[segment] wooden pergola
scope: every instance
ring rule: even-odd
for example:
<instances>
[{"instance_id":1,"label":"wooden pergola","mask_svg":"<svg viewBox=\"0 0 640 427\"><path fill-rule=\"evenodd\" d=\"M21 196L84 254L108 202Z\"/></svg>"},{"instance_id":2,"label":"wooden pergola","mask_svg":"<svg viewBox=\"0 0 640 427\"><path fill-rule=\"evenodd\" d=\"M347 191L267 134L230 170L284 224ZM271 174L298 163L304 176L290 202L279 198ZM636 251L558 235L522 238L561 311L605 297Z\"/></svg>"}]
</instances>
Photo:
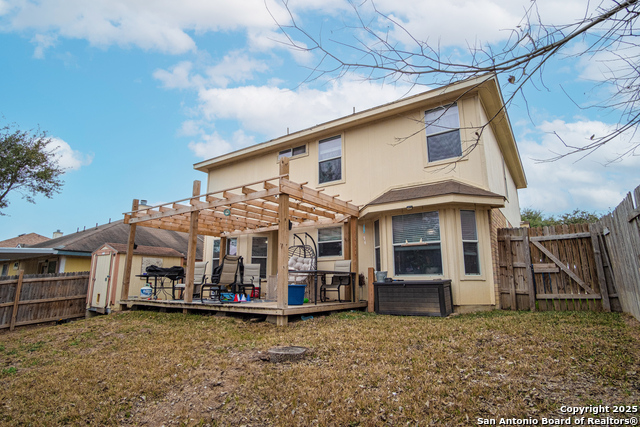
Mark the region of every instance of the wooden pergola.
<instances>
[{"instance_id":1,"label":"wooden pergola","mask_svg":"<svg viewBox=\"0 0 640 427\"><path fill-rule=\"evenodd\" d=\"M137 200L133 200L132 211L124 213L124 221L130 228L121 299L128 299L136 226L141 226L189 233L184 303L192 303L197 234L221 237L220 258L225 257L226 239L230 236L278 230L277 271L278 275L277 290L277 308L288 308L288 256L289 232L291 227L307 227L346 223L344 258L352 260L352 272L358 272L357 251L357 221L360 209L351 203L323 193L323 190L316 190L306 187L306 183L299 184L289 180L289 158L280 159L279 176L201 195L200 181L194 181L192 196L177 201L140 209ZM278 324L287 324L286 315L284 319L278 319Z\"/></svg>"}]
</instances>

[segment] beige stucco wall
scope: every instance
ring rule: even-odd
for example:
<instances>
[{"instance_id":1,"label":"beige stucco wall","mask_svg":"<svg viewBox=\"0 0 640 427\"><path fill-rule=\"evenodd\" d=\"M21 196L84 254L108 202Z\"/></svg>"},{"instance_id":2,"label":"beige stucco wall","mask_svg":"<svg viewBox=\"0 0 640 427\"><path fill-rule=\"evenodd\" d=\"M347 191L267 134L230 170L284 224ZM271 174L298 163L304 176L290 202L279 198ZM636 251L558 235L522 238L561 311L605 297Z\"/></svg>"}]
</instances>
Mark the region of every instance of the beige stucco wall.
<instances>
[{"instance_id":1,"label":"beige stucco wall","mask_svg":"<svg viewBox=\"0 0 640 427\"><path fill-rule=\"evenodd\" d=\"M325 134L316 134L314 139L306 141L306 154L290 158L290 179L313 188L324 188L327 195L338 195L341 200L351 200L353 204L362 206L391 189L452 179L502 195L506 194L502 155L491 127L486 128L480 140L476 137L477 128L487 118L476 95L458 101L463 153L468 152L466 157L452 165L448 160L431 163L427 161L426 135L424 129L424 112L441 104L418 108L406 114ZM377 213L358 222L359 272L367 275L367 269L374 266L373 221L379 217L381 226L382 270L386 270L393 278L393 257L391 217L399 214L438 210L442 236L443 276L410 276L411 279L452 278L454 305L495 305L488 210L468 198L471 202L421 207L417 206L411 212L402 210L403 203L389 211ZM241 161L216 167L208 172L207 192L230 188L278 175L278 151L288 147L280 147L269 154L245 158ZM475 210L479 241L481 276L465 276L461 241L460 208ZM337 135L342 136L342 181L318 185L318 140ZM520 219L516 187L511 176L505 167L510 202L502 210L512 223L518 224ZM238 251L250 263L251 236L238 236ZM277 233L271 233L269 239L270 260L268 274L275 272ZM319 269L332 269L334 261L343 257L319 259ZM212 238L208 237L205 242L205 260L212 260ZM317 230L295 228L291 234L309 232L317 242ZM290 147L303 145L299 141ZM289 244L293 244L292 234Z\"/></svg>"},{"instance_id":2,"label":"beige stucco wall","mask_svg":"<svg viewBox=\"0 0 640 427\"><path fill-rule=\"evenodd\" d=\"M488 189L493 192L501 195L506 196L505 207L500 209L503 214L513 227L519 227L521 217L517 189L510 171L506 165L500 151L492 126L487 126L484 131L482 137L483 142L482 146L487 163ZM481 108L477 110L481 117L481 120L486 123L488 119L483 109Z\"/></svg>"},{"instance_id":3,"label":"beige stucco wall","mask_svg":"<svg viewBox=\"0 0 640 427\"><path fill-rule=\"evenodd\" d=\"M426 136L423 123L424 107L399 117L395 117L366 125L320 136L316 139L307 141L307 154L290 159L290 179L296 182L307 182L311 188L325 188L326 194L333 195L339 194L342 200L350 200L357 205L363 205L390 189L403 186L454 179L483 188L488 189L487 173L483 168L484 163L482 150L473 150L467 159L462 160L456 165L447 167L448 160L428 164L426 154ZM278 175L277 149L271 154L248 158L243 161L219 167L209 172L207 192L220 190ZM318 140L338 135L342 136L343 149L342 154L343 180L328 184L318 184ZM463 151L473 143L475 130L469 127L479 125L479 116L475 111L479 103L475 96L459 101L460 122L469 128L461 130ZM400 144L397 137L409 137Z\"/></svg>"}]
</instances>

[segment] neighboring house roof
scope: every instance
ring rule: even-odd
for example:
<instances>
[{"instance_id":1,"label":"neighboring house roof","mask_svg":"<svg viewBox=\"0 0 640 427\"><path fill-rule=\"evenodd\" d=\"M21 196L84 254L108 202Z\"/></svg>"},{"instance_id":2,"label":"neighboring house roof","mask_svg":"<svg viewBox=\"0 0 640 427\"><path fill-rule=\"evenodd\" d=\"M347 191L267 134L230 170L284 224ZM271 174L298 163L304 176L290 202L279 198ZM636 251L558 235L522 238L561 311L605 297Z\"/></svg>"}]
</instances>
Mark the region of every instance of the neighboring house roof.
<instances>
[{"instance_id":1,"label":"neighboring house roof","mask_svg":"<svg viewBox=\"0 0 640 427\"><path fill-rule=\"evenodd\" d=\"M166 247L138 246L134 250L134 255L144 255L164 257L182 257L184 255L174 249ZM110 247L120 253L126 253L128 244L110 243L105 243Z\"/></svg>"},{"instance_id":2,"label":"neighboring house roof","mask_svg":"<svg viewBox=\"0 0 640 427\"><path fill-rule=\"evenodd\" d=\"M439 103L450 102L460 97L474 93L478 94L488 117L492 118L491 123L506 164L517 188L523 188L527 186L526 178L509 119L505 109L497 78L493 73L466 80L432 90L321 124L271 140L194 164L194 169L207 173L211 169L251 157L267 154L276 150L288 148L301 143L306 143L310 139L320 139L326 136L331 136L336 131L362 125L406 113L421 107L429 108Z\"/></svg>"},{"instance_id":3,"label":"neighboring house roof","mask_svg":"<svg viewBox=\"0 0 640 427\"><path fill-rule=\"evenodd\" d=\"M54 239L32 245L27 248L22 248L12 251L7 248L0 248L0 259L20 259L49 254L88 256L106 243L128 244L129 227L122 219ZM140 246L171 248L186 257L188 246L188 233L156 229L145 227L138 227L135 236L135 243ZM199 238L197 244L196 259L202 259L203 253L203 241Z\"/></svg>"},{"instance_id":4,"label":"neighboring house roof","mask_svg":"<svg viewBox=\"0 0 640 427\"><path fill-rule=\"evenodd\" d=\"M0 247L22 247L39 243L44 242L50 240L50 238L40 235L36 233L29 233L27 234L23 234L17 237L5 240L0 242Z\"/></svg>"},{"instance_id":5,"label":"neighboring house roof","mask_svg":"<svg viewBox=\"0 0 640 427\"><path fill-rule=\"evenodd\" d=\"M443 182L390 190L369 203L368 205L382 204L400 201L406 201L416 199L452 194L456 194L474 196L493 197L505 199L503 196L474 186L469 185L454 181L445 181Z\"/></svg>"}]
</instances>

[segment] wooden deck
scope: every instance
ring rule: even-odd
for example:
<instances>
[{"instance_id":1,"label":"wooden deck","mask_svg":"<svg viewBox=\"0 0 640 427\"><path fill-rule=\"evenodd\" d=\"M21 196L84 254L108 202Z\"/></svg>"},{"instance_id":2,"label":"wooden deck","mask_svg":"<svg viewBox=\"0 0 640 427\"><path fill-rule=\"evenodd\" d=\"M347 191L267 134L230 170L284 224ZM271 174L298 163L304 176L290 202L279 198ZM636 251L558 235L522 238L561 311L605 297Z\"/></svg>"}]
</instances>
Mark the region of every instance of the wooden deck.
<instances>
[{"instance_id":1,"label":"wooden deck","mask_svg":"<svg viewBox=\"0 0 640 427\"><path fill-rule=\"evenodd\" d=\"M267 301L240 303L202 303L201 301L185 302L182 300L147 300L130 298L130 299L120 301L120 304L125 305L130 309L135 309L135 307L154 307L168 309L199 310L199 311L253 314L271 316L292 316L335 311L355 309L365 309L368 305L367 301L353 302L328 302L315 304L311 303L307 303L302 305L292 305L285 308L277 308L277 303L274 301Z\"/></svg>"}]
</instances>

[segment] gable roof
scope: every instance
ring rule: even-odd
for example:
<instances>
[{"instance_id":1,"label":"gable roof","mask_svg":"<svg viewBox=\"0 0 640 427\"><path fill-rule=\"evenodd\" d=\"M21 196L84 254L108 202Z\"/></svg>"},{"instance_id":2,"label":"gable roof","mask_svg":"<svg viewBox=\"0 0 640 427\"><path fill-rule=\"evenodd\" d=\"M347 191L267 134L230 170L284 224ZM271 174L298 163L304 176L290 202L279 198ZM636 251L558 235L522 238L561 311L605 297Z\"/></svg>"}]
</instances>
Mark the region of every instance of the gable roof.
<instances>
[{"instance_id":1,"label":"gable roof","mask_svg":"<svg viewBox=\"0 0 640 427\"><path fill-rule=\"evenodd\" d=\"M494 74L488 74L428 91L393 102L311 127L303 130L194 164L194 169L207 173L211 169L227 164L268 153L332 135L339 130L362 125L397 115L406 113L419 108L431 108L435 105L442 103L451 102L462 96L477 93L486 112L487 117L491 118L491 126L494 132L507 166L517 188L526 188L527 184L523 167L508 116L504 107L504 103L497 78Z\"/></svg>"},{"instance_id":2,"label":"gable roof","mask_svg":"<svg viewBox=\"0 0 640 427\"><path fill-rule=\"evenodd\" d=\"M106 243L128 244L129 227L122 219L111 223L101 225L44 242L32 245L28 248L52 248L69 252L91 253ZM138 246L165 247L170 248L186 256L188 245L188 233L140 227L136 231L135 242ZM202 239L198 239L196 255L196 259L202 259L203 249Z\"/></svg>"},{"instance_id":3,"label":"gable roof","mask_svg":"<svg viewBox=\"0 0 640 427\"><path fill-rule=\"evenodd\" d=\"M0 242L0 247L11 247L26 246L35 244L43 242L50 240L50 238L40 235L36 233L30 233L26 234L23 234L17 237L1 241Z\"/></svg>"},{"instance_id":4,"label":"gable roof","mask_svg":"<svg viewBox=\"0 0 640 427\"><path fill-rule=\"evenodd\" d=\"M428 197L432 197L451 194L499 198L504 199L504 196L473 186L454 181L446 181L436 183L404 188L390 190L367 204L372 205L390 203L400 201L406 201Z\"/></svg>"}]
</instances>

